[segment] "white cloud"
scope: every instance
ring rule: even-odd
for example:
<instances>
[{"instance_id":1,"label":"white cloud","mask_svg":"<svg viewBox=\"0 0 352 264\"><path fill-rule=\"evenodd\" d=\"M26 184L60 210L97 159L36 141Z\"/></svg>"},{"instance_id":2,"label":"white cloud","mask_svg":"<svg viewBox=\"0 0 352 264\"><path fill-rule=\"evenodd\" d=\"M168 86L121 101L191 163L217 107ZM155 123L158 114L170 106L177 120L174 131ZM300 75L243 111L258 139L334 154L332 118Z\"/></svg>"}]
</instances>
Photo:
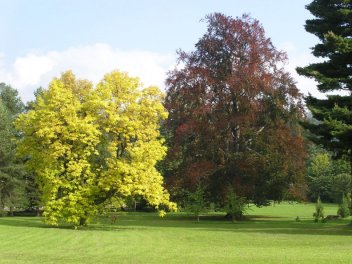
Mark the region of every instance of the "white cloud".
<instances>
[{"instance_id":1,"label":"white cloud","mask_svg":"<svg viewBox=\"0 0 352 264\"><path fill-rule=\"evenodd\" d=\"M95 44L95 45L72 47L62 51L52 51L42 54L38 52L32 52L22 57L17 57L9 68L4 66L4 54L0 53L0 81L9 84L18 90L20 95L24 101L32 100L34 90L40 86L46 87L52 78L59 76L63 72L67 70L72 70L78 78L82 78L90 80L96 83L102 79L104 74L116 69L128 72L132 76L138 76L145 85L156 85L163 89L167 71L175 66L176 54L164 54L146 51L126 50L120 50L112 47L106 44ZM299 66L304 66L318 61L318 59L308 52L301 52L292 42L285 42L280 45L280 49L286 51L289 59L289 63L286 68L297 82L297 86L303 94L307 95L309 93L318 98L326 97L316 89L316 81L297 75L295 68Z\"/></svg>"},{"instance_id":2,"label":"white cloud","mask_svg":"<svg viewBox=\"0 0 352 264\"><path fill-rule=\"evenodd\" d=\"M309 52L305 52L299 51L293 43L289 42L285 42L280 45L279 48L287 53L288 57L288 64L286 67L287 70L291 75L297 83L298 89L305 95L311 94L316 97L321 98L325 98L325 95L319 92L317 88L317 83L315 80L302 76L298 75L296 71L296 67L304 67L312 63L316 62L321 61L314 56Z\"/></svg>"},{"instance_id":3,"label":"white cloud","mask_svg":"<svg viewBox=\"0 0 352 264\"><path fill-rule=\"evenodd\" d=\"M23 100L26 101L33 99L33 91L40 86L46 87L52 78L58 76L63 72L67 70L72 70L78 78L82 78L90 80L96 83L100 81L106 73L116 69L128 72L132 76L138 76L145 85L156 85L163 88L166 76L166 72L174 65L175 59L175 55L157 53L145 51L125 51L114 48L106 44L97 44L88 46L73 47L63 51L51 51L44 54L30 53L15 60L10 69L5 68L1 62L4 56L0 53L0 80L12 86L18 90Z\"/></svg>"}]
</instances>

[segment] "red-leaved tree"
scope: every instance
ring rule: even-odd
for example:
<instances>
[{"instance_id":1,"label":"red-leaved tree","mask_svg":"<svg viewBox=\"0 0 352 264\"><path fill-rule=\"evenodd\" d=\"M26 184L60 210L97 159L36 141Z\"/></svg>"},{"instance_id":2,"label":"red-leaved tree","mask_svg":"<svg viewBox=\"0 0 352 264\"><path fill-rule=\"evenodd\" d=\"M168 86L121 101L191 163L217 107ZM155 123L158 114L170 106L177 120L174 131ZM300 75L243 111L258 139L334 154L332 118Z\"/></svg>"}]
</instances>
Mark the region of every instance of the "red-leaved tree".
<instances>
[{"instance_id":1,"label":"red-leaved tree","mask_svg":"<svg viewBox=\"0 0 352 264\"><path fill-rule=\"evenodd\" d=\"M195 46L195 51L188 53L179 50L179 65L168 74L167 85L166 107L169 112L169 117L166 124L169 148L166 173L170 184L176 187L191 189L200 182L209 188L212 199L221 202L229 185L235 189L236 193L253 201L258 205L265 204L268 199L281 200L290 192L296 195L304 184L303 180L305 152L298 122L302 115L301 96L292 79L283 67L287 56L282 52L277 51L265 34L263 28L258 21L244 15L240 18L234 18L217 13L206 16L208 27L207 31Z\"/></svg>"}]
</instances>

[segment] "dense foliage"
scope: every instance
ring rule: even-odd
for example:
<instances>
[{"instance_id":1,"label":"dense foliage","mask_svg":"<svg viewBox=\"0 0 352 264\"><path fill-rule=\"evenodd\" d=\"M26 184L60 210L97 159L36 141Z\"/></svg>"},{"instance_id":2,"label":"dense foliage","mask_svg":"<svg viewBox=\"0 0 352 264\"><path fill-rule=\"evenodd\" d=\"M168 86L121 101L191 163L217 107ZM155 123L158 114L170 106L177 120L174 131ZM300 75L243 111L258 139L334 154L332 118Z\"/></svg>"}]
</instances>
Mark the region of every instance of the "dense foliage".
<instances>
[{"instance_id":1,"label":"dense foliage","mask_svg":"<svg viewBox=\"0 0 352 264\"><path fill-rule=\"evenodd\" d=\"M21 161L17 160L15 154L15 140L18 135L14 127L13 122L19 113L20 113L24 110L24 106L18 95L17 91L11 87L2 83L0 85L0 213L4 212L5 208L11 212L16 208L22 208L26 206L28 201L25 192L25 173Z\"/></svg>"},{"instance_id":2,"label":"dense foliage","mask_svg":"<svg viewBox=\"0 0 352 264\"><path fill-rule=\"evenodd\" d=\"M352 83L351 77L352 73L352 35L351 26L352 4L351 0L313 0L307 7L314 17L306 21L306 30L319 38L320 42L313 47L313 53L316 57L323 58L324 61L311 64L303 68L297 68L299 74L315 79L318 83L318 88L320 92L345 92L344 95L328 95L326 99L318 99L310 95L306 98L306 103L313 116L318 122L313 123L309 122L305 123L305 127L312 133L311 139L317 143L322 145L332 151L335 157L346 157L352 163Z\"/></svg>"},{"instance_id":3,"label":"dense foliage","mask_svg":"<svg viewBox=\"0 0 352 264\"><path fill-rule=\"evenodd\" d=\"M333 159L333 153L311 143L309 150L309 156L307 160L307 166L306 175L308 187L308 197L311 201L315 201L319 195L324 202L341 202L341 196L351 193L351 176L349 173L350 168L348 162L344 159Z\"/></svg>"},{"instance_id":4,"label":"dense foliage","mask_svg":"<svg viewBox=\"0 0 352 264\"><path fill-rule=\"evenodd\" d=\"M277 51L265 34L259 22L245 15L241 18L234 18L217 13L205 17L208 24L207 31L195 46L195 51L188 53L179 51L179 66L168 74L166 105L169 115L166 124L166 128L170 146L166 164L164 170L173 188L193 189L200 181L207 185L213 200L224 204L228 186L233 187L236 194L251 200L258 205L265 204L268 199L280 200L289 195L299 196L304 182L304 164L305 152L298 122L302 115L301 98L293 80L283 68L286 58L284 53Z\"/></svg>"},{"instance_id":5,"label":"dense foliage","mask_svg":"<svg viewBox=\"0 0 352 264\"><path fill-rule=\"evenodd\" d=\"M162 159L166 151L158 129L160 121L168 116L162 105L162 94L156 87L142 88L138 78L131 78L127 74L115 71L107 75L94 89L91 83L85 80L77 80L71 72L66 72L59 78L54 78L47 90L42 90L28 112L19 116L16 122L17 128L23 133L23 138L19 143L18 153L28 157L27 166L36 176L42 195L42 201L45 208L44 215L47 223L56 225L60 219L76 225L82 225L93 216L107 208L110 204L122 205L127 197L141 196L151 205L157 207L162 205L174 207L169 201L169 195L163 187L162 177L155 167L156 162Z\"/></svg>"}]
</instances>

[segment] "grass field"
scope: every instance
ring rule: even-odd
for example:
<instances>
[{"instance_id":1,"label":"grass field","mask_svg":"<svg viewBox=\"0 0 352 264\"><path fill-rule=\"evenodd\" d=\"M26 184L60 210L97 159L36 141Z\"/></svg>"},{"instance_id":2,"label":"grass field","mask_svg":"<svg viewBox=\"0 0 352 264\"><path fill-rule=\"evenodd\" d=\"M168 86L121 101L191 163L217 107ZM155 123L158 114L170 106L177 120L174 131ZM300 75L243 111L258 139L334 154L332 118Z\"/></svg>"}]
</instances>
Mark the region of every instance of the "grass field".
<instances>
[{"instance_id":1,"label":"grass field","mask_svg":"<svg viewBox=\"0 0 352 264\"><path fill-rule=\"evenodd\" d=\"M251 207L248 212L250 220L232 223L224 219L223 215L210 215L202 217L199 223L189 216L181 214L169 214L164 218L159 218L155 213L131 213L119 216L116 224L112 225L102 219L100 223L93 223L89 227L76 230L68 226L53 228L45 226L38 217L6 217L0 218L0 264L13 263L19 264L26 263L132 263L263 263L267 264L276 263L345 263L352 263L352 228L348 224L350 220L336 220L325 223L313 223L312 216L314 205L310 204L284 204L260 208ZM337 206L333 205L325 205L326 215L336 213ZM296 215L300 217L301 222L295 222Z\"/></svg>"}]
</instances>

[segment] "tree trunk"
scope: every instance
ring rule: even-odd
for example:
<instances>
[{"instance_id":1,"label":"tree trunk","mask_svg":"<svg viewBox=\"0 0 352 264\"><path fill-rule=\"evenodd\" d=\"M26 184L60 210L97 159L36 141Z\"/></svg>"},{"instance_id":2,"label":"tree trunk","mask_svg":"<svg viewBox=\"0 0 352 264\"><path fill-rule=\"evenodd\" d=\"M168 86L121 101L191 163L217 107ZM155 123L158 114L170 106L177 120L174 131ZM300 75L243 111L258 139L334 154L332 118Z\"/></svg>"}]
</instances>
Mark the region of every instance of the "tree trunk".
<instances>
[{"instance_id":1,"label":"tree trunk","mask_svg":"<svg viewBox=\"0 0 352 264\"><path fill-rule=\"evenodd\" d=\"M88 219L81 217L79 221L79 225L81 226L85 226L86 224L86 220Z\"/></svg>"},{"instance_id":2,"label":"tree trunk","mask_svg":"<svg viewBox=\"0 0 352 264\"><path fill-rule=\"evenodd\" d=\"M36 214L38 218L40 215L40 210L38 206L36 209Z\"/></svg>"},{"instance_id":3,"label":"tree trunk","mask_svg":"<svg viewBox=\"0 0 352 264\"><path fill-rule=\"evenodd\" d=\"M200 218L198 214L197 216L197 222L201 221L200 220Z\"/></svg>"}]
</instances>

